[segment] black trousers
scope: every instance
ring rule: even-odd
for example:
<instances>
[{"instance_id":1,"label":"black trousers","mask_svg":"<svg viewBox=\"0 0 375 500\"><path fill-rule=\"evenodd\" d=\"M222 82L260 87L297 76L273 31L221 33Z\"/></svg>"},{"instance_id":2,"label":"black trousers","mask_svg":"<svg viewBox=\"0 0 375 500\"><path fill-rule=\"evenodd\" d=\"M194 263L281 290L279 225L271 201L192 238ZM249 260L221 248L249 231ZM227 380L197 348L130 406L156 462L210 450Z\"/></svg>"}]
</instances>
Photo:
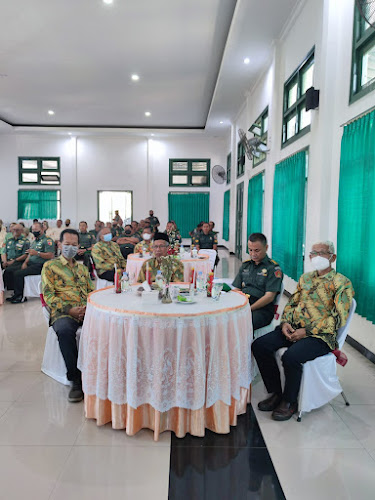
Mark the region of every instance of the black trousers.
<instances>
[{"instance_id":1,"label":"black trousers","mask_svg":"<svg viewBox=\"0 0 375 500\"><path fill-rule=\"evenodd\" d=\"M76 337L76 332L80 325L77 321L70 317L64 317L56 319L52 326L57 335L61 352L64 359L67 370L67 379L74 382L80 382L81 378L81 371L77 368L78 352Z\"/></svg>"},{"instance_id":2,"label":"black trousers","mask_svg":"<svg viewBox=\"0 0 375 500\"><path fill-rule=\"evenodd\" d=\"M20 269L14 273L14 295L17 297L23 296L24 286L24 277L31 275L37 275L41 274L41 271L44 264L30 263L25 270Z\"/></svg>"},{"instance_id":3,"label":"black trousers","mask_svg":"<svg viewBox=\"0 0 375 500\"><path fill-rule=\"evenodd\" d=\"M282 334L281 327L277 327L277 329L255 340L252 345L252 351L256 360L264 383L268 392L271 393L283 394L283 398L286 402L293 403L297 402L303 369L303 363L324 355L332 351L323 340L312 337L306 337L294 343L290 341ZM279 370L274 353L283 346L288 348L282 357L282 362L285 375L285 384L284 393L282 390Z\"/></svg>"},{"instance_id":4,"label":"black trousers","mask_svg":"<svg viewBox=\"0 0 375 500\"><path fill-rule=\"evenodd\" d=\"M109 281L114 282L114 270L109 270L111 271L106 271L99 275L98 273L99 278Z\"/></svg>"},{"instance_id":5,"label":"black trousers","mask_svg":"<svg viewBox=\"0 0 375 500\"><path fill-rule=\"evenodd\" d=\"M253 311L251 311L252 315L252 319L253 329L254 331L270 324L274 316L274 312L271 310L263 308Z\"/></svg>"},{"instance_id":6,"label":"black trousers","mask_svg":"<svg viewBox=\"0 0 375 500\"><path fill-rule=\"evenodd\" d=\"M17 261L16 261L8 267L5 268L3 275L4 284L8 291L9 290L14 290L14 275L16 271L20 270L23 262Z\"/></svg>"},{"instance_id":7,"label":"black trousers","mask_svg":"<svg viewBox=\"0 0 375 500\"><path fill-rule=\"evenodd\" d=\"M78 255L74 258L78 261L83 261L83 264L88 268L90 273L92 272L92 265L90 260L91 252L87 251L82 255Z\"/></svg>"}]
</instances>

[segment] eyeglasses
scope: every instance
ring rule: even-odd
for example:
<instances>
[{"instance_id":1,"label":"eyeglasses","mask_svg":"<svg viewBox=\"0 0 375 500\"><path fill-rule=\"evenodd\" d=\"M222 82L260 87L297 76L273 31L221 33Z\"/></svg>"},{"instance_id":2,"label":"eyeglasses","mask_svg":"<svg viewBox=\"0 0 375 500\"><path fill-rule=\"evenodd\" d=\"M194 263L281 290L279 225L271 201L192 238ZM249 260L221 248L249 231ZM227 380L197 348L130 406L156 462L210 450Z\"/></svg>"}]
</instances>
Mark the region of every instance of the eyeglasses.
<instances>
[{"instance_id":1,"label":"eyeglasses","mask_svg":"<svg viewBox=\"0 0 375 500\"><path fill-rule=\"evenodd\" d=\"M169 246L167 245L154 245L153 248L156 249L166 248Z\"/></svg>"},{"instance_id":2,"label":"eyeglasses","mask_svg":"<svg viewBox=\"0 0 375 500\"><path fill-rule=\"evenodd\" d=\"M311 251L309 255L312 257L319 256L329 255L333 255L332 253L324 251L317 252L315 251Z\"/></svg>"}]
</instances>

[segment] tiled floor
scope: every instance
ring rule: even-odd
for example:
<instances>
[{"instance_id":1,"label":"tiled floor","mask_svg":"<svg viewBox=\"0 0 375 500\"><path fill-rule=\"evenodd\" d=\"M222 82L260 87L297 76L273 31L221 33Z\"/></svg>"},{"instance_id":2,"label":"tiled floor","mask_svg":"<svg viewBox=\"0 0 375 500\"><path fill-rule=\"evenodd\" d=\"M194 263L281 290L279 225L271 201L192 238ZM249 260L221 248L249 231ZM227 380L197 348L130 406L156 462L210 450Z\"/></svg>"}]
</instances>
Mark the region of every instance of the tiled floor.
<instances>
[{"instance_id":1,"label":"tiled floor","mask_svg":"<svg viewBox=\"0 0 375 500\"><path fill-rule=\"evenodd\" d=\"M165 499L214 500L273 499L304 500L311 498L371 500L375 497L375 366L347 344L344 349L350 360L345 368L339 367L340 377L351 406L346 407L340 396L325 407L305 415L299 424L295 419L282 423L271 421L270 415L257 411L256 404L264 395L263 383L258 379L253 385L253 411L249 405L247 415L239 416L239 425L228 435L221 436L208 432L205 438L176 438L167 433L162 434L159 442L155 443L151 431L144 430L131 438L122 431L114 431L110 425L98 428L94 422L85 420L82 403L74 405L67 402L68 388L41 374L40 369L45 339L46 327L38 299L33 299L24 304L14 305L6 304L0 307L0 500L89 499ZM225 252L221 252L221 261L216 275L224 277L234 276L240 263Z\"/></svg>"}]
</instances>

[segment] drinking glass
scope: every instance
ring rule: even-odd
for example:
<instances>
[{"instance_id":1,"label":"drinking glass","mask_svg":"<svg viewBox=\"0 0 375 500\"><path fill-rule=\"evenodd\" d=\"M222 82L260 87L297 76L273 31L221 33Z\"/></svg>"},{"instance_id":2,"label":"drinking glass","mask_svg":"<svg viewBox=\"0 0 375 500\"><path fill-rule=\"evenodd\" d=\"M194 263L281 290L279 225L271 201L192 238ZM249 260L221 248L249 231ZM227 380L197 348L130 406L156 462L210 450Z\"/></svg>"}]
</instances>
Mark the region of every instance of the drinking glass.
<instances>
[{"instance_id":1,"label":"drinking glass","mask_svg":"<svg viewBox=\"0 0 375 500\"><path fill-rule=\"evenodd\" d=\"M214 283L212 287L212 293L211 291L212 298L216 301L218 301L220 297L221 292L223 287L223 284L221 283Z\"/></svg>"}]
</instances>

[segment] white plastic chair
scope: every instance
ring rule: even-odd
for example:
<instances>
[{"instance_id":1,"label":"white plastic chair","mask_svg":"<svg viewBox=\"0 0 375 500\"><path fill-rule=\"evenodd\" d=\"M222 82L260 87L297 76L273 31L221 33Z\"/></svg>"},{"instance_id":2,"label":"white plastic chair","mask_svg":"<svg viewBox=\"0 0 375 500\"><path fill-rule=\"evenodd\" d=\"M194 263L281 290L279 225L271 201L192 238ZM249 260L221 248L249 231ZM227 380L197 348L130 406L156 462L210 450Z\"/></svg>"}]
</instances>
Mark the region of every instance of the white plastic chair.
<instances>
[{"instance_id":1,"label":"white plastic chair","mask_svg":"<svg viewBox=\"0 0 375 500\"><path fill-rule=\"evenodd\" d=\"M217 251L212 249L201 249L200 251L199 249L198 255L208 255L211 268L212 269L214 269L217 253Z\"/></svg>"},{"instance_id":2,"label":"white plastic chair","mask_svg":"<svg viewBox=\"0 0 375 500\"><path fill-rule=\"evenodd\" d=\"M303 364L303 373L300 388L298 406L299 412L297 420L300 423L303 412L309 412L326 404L336 397L341 394L348 407L349 403L340 384L337 374L336 365L336 357L332 352ZM356 302L353 298L346 325L338 329L337 336L337 342L341 350L345 342L356 307ZM276 353L276 358L280 371L283 387L285 382L284 372L282 364L282 356L288 348L281 348Z\"/></svg>"},{"instance_id":3,"label":"white plastic chair","mask_svg":"<svg viewBox=\"0 0 375 500\"><path fill-rule=\"evenodd\" d=\"M254 340L262 336L275 330L279 323L280 315L278 311L279 304L282 296L284 292L284 286L282 282L280 292L276 297L274 305L274 317L269 325L267 325L254 331Z\"/></svg>"},{"instance_id":4,"label":"white plastic chair","mask_svg":"<svg viewBox=\"0 0 375 500\"><path fill-rule=\"evenodd\" d=\"M40 294L39 289L41 282L41 275L28 275L30 276L25 276L24 289L24 296L27 297L39 297Z\"/></svg>"},{"instance_id":5,"label":"white plastic chair","mask_svg":"<svg viewBox=\"0 0 375 500\"><path fill-rule=\"evenodd\" d=\"M109 286L113 286L114 284L113 282L103 279L99 278L98 274L97 273L94 261L90 256L90 260L92 265L93 273L95 277L96 285L96 290L102 289L107 287Z\"/></svg>"},{"instance_id":6,"label":"white plastic chair","mask_svg":"<svg viewBox=\"0 0 375 500\"><path fill-rule=\"evenodd\" d=\"M59 345L57 336L52 326L49 326L46 338L46 341L41 369L42 372L62 384L70 386L71 382L67 379L66 371L67 372L66 366ZM47 323L49 325L50 313L47 305L45 302L42 291L41 282L39 288L40 293L39 295L41 300L43 313ZM79 346L79 342L81 331L81 326L77 331L77 346Z\"/></svg>"}]
</instances>

